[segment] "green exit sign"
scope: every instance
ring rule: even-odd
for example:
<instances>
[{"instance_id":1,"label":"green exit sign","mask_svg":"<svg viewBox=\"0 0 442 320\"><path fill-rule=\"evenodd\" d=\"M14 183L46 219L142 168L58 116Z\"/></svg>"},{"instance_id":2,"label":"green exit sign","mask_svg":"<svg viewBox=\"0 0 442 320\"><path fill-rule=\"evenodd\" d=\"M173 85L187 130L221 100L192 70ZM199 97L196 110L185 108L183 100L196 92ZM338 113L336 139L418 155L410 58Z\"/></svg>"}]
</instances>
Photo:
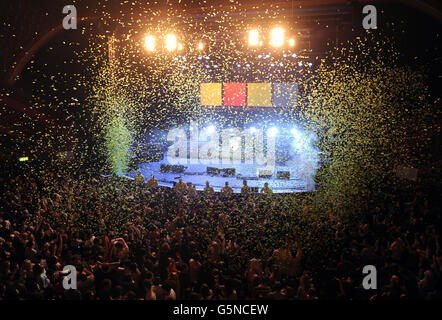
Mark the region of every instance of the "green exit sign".
<instances>
[{"instance_id":1,"label":"green exit sign","mask_svg":"<svg viewBox=\"0 0 442 320\"><path fill-rule=\"evenodd\" d=\"M30 159L27 157L20 157L19 160L21 162L27 161Z\"/></svg>"}]
</instances>

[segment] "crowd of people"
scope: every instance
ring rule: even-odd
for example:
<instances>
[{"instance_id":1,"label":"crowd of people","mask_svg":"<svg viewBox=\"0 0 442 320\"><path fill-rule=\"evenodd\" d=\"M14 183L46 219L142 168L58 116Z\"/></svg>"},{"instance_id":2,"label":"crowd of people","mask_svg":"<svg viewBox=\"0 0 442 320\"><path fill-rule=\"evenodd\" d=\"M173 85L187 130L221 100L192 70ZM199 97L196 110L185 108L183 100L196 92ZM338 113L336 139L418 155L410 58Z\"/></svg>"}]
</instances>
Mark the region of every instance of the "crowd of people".
<instances>
[{"instance_id":1,"label":"crowd of people","mask_svg":"<svg viewBox=\"0 0 442 320\"><path fill-rule=\"evenodd\" d=\"M253 193L245 182L242 194L215 193L208 182L204 191L197 191L191 186L178 184L173 188L158 187L155 177L146 182L107 177L77 178L52 173L2 178L0 217L0 299L147 300L234 300L266 299L287 300L342 299L346 300L431 299L442 297L442 258L439 240L440 230L440 207L434 200L416 191L386 196L350 215L345 215L337 210L319 212L305 200L303 194L279 195L266 189L263 194ZM371 264L377 269L377 289L366 290L363 286L363 267ZM67 264L76 267L77 289L65 290L62 283L67 274L63 269Z\"/></svg>"}]
</instances>

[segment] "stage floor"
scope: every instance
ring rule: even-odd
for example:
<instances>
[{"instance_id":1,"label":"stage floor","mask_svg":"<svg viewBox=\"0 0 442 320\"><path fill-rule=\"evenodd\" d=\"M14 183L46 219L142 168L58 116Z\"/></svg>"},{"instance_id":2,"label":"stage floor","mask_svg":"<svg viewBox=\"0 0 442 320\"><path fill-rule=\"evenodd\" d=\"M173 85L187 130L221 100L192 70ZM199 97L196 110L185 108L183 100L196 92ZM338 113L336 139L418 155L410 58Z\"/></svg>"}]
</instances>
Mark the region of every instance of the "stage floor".
<instances>
[{"instance_id":1,"label":"stage floor","mask_svg":"<svg viewBox=\"0 0 442 320\"><path fill-rule=\"evenodd\" d=\"M190 182L195 186L197 190L204 190L206 181L209 181L215 192L219 192L227 180L235 193L240 193L244 178L250 187L258 187L260 191L266 181L274 193L287 193L311 191L315 190L314 183L311 174L307 175L295 165L293 166L276 166L273 175L269 178L259 178L257 172L258 166L254 164L220 165L211 165L208 167L225 168L235 168L237 174L233 177L224 177L220 175L208 175L206 172L208 166L200 164L190 164L186 165L187 169L182 173L164 173L160 171L161 164L170 164L163 160L159 162L145 163L140 164L138 170L148 180L152 174L156 177L160 186L173 187L174 182L178 182L180 177L186 183ZM277 171L290 171L290 180L277 179L276 174ZM124 176L130 179L134 179L137 171L131 171Z\"/></svg>"}]
</instances>

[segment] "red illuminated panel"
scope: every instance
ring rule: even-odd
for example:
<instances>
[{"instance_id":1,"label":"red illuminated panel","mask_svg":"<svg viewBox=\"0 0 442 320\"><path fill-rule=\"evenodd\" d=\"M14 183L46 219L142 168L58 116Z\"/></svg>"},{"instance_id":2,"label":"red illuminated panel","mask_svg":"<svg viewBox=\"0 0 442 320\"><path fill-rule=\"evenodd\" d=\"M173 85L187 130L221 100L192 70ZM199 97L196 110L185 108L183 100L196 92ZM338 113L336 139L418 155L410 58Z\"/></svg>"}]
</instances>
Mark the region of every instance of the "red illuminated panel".
<instances>
[{"instance_id":1,"label":"red illuminated panel","mask_svg":"<svg viewBox=\"0 0 442 320\"><path fill-rule=\"evenodd\" d=\"M225 83L224 86L224 106L245 106L246 104L246 83Z\"/></svg>"}]
</instances>

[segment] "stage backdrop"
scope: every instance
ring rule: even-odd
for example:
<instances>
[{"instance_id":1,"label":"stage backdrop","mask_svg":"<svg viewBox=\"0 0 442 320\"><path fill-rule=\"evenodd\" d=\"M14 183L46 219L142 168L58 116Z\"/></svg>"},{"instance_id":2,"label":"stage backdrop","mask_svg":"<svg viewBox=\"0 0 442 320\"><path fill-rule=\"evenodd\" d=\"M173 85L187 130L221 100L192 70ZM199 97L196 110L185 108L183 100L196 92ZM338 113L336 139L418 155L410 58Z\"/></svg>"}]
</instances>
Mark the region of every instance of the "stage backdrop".
<instances>
[{"instance_id":1,"label":"stage backdrop","mask_svg":"<svg viewBox=\"0 0 442 320\"><path fill-rule=\"evenodd\" d=\"M200 97L201 105L208 106L245 107L243 106L256 107L274 107L278 108L291 107L297 105L298 85L295 83L225 83L201 83L200 88L201 95Z\"/></svg>"}]
</instances>

